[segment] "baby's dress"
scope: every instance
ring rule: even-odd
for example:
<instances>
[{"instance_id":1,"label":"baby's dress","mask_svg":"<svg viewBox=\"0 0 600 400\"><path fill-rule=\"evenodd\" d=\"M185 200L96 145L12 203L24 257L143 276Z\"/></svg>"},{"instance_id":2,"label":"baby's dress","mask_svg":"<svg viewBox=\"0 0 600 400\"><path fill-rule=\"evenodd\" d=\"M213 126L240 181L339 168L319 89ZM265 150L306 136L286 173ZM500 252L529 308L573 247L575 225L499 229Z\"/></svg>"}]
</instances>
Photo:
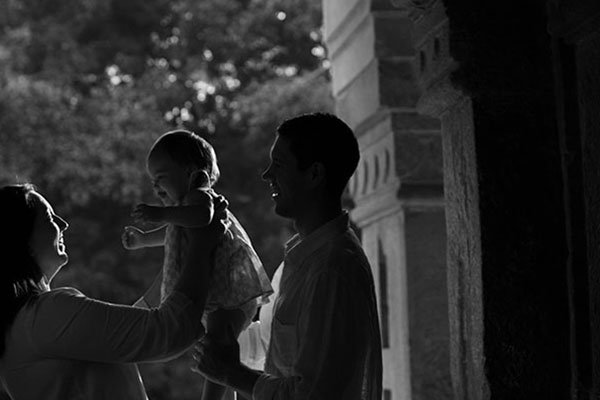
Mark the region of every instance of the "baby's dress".
<instances>
[{"instance_id":1,"label":"baby's dress","mask_svg":"<svg viewBox=\"0 0 600 400\"><path fill-rule=\"evenodd\" d=\"M258 307L268 301L268 297L273 291L268 277L258 256L252 246L248 235L233 214L227 211L227 220L228 226L223 239L215 248L214 263L205 310L205 315L217 309L239 309L243 311L246 317L246 326L250 324ZM182 227L170 224L167 227L164 247L163 280L161 286L161 303L170 294L180 274L189 240ZM193 245L202 245L201 242Z\"/></svg>"}]
</instances>

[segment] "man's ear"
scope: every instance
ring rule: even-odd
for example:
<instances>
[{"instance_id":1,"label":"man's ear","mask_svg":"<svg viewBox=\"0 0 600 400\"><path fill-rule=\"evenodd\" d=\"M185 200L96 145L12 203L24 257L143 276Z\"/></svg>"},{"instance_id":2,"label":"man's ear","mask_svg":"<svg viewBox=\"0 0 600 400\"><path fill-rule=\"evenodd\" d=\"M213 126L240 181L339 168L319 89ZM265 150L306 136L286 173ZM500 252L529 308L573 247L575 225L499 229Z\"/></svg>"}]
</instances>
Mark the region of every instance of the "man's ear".
<instances>
[{"instance_id":1,"label":"man's ear","mask_svg":"<svg viewBox=\"0 0 600 400\"><path fill-rule=\"evenodd\" d=\"M324 184L326 177L324 164L320 162L314 162L310 167L310 180L314 188L315 187Z\"/></svg>"}]
</instances>

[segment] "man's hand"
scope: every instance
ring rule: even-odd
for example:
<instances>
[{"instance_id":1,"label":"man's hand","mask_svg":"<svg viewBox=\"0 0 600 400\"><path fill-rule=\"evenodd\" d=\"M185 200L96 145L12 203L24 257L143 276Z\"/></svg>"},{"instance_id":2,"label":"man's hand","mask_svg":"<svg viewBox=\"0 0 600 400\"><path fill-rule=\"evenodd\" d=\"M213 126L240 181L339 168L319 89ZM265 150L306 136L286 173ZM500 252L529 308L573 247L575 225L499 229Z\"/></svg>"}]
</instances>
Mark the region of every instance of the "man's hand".
<instances>
[{"instance_id":1,"label":"man's hand","mask_svg":"<svg viewBox=\"0 0 600 400\"><path fill-rule=\"evenodd\" d=\"M144 238L145 233L141 230L135 227L131 226L126 226L121 236L121 240L124 248L128 250L132 250L139 249L145 247Z\"/></svg>"},{"instance_id":2,"label":"man's hand","mask_svg":"<svg viewBox=\"0 0 600 400\"><path fill-rule=\"evenodd\" d=\"M213 338L208 334L197 344L196 344L192 353L194 364L191 369L213 382L223 385L228 386L229 379L241 365L239 355L239 346L232 329L228 329L228 334L224 340L218 341Z\"/></svg>"},{"instance_id":3,"label":"man's hand","mask_svg":"<svg viewBox=\"0 0 600 400\"><path fill-rule=\"evenodd\" d=\"M163 222L164 216L164 207L151 206L146 204L138 204L134 209L131 215L137 222L148 223L158 223Z\"/></svg>"}]
</instances>

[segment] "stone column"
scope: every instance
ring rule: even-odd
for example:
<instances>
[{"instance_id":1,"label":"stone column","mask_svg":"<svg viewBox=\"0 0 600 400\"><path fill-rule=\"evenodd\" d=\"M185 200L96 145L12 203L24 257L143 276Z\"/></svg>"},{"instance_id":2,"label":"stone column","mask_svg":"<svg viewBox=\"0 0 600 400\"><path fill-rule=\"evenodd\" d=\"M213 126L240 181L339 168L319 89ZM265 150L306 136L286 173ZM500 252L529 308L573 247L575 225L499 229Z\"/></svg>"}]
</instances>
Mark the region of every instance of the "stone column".
<instances>
[{"instance_id":1,"label":"stone column","mask_svg":"<svg viewBox=\"0 0 600 400\"><path fill-rule=\"evenodd\" d=\"M384 399L451 399L449 363L448 313L445 260L446 242L443 194L440 125L438 119L417 114L416 104L421 94L418 84L418 55L414 49L413 24L407 9L399 8L389 1L343 0L323 0L325 37L332 66L332 82L337 114L354 129L361 147L361 163L349 186L355 206L350 216L361 230L363 243L374 273L379 304L384 358Z\"/></svg>"},{"instance_id":2,"label":"stone column","mask_svg":"<svg viewBox=\"0 0 600 400\"><path fill-rule=\"evenodd\" d=\"M448 242L448 280L450 299L452 381L455 399L561 399L570 396L569 298L561 149L555 112L551 46L547 31L546 9L541 2L446 0L412 0L420 64L419 82L423 92L418 104L418 112L441 118L442 129Z\"/></svg>"},{"instance_id":3,"label":"stone column","mask_svg":"<svg viewBox=\"0 0 600 400\"><path fill-rule=\"evenodd\" d=\"M596 1L578 1L548 0L549 31L553 38L553 44L557 113L563 158L563 172L566 182L565 191L569 256L569 304L571 313L572 391L573 398L580 399L597 398L600 393L600 301L597 296L600 291L600 196L600 107L600 3Z\"/></svg>"},{"instance_id":4,"label":"stone column","mask_svg":"<svg viewBox=\"0 0 600 400\"><path fill-rule=\"evenodd\" d=\"M415 21L416 48L419 55L419 84L423 91L418 103L419 113L440 118L442 123L444 175L448 245L447 257L449 300L451 372L454 399L485 399L490 396L484 370L485 366L483 339L484 328L483 319L483 302L481 268L482 258L480 238L479 191L472 104L471 99L451 84L449 76L458 67L450 54L450 39L449 24L442 1L409 2L413 7L413 17Z\"/></svg>"}]
</instances>

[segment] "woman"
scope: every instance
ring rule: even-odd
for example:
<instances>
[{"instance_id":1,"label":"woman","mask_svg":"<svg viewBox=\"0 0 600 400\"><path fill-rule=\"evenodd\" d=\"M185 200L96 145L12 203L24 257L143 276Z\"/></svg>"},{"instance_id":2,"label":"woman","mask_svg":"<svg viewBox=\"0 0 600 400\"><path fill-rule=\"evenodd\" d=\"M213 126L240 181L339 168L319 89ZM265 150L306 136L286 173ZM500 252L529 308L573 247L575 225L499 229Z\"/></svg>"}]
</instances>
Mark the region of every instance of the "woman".
<instances>
[{"instance_id":1,"label":"woman","mask_svg":"<svg viewBox=\"0 0 600 400\"><path fill-rule=\"evenodd\" d=\"M69 399L148 399L135 363L167 358L183 351L204 334L199 317L205 305L210 270L191 266L208 266L211 251L224 227L218 223L206 230L190 230L187 234L200 236L207 245L204 250L191 247L175 292L156 309L145 309L107 303L88 298L73 288L50 289L48 284L68 259L63 240L63 233L68 227L67 222L56 214L50 204L29 184L0 187L0 217L2 221L0 236L0 302L2 309L0 316L0 375L13 400L30 399L64 400Z\"/></svg>"}]
</instances>

